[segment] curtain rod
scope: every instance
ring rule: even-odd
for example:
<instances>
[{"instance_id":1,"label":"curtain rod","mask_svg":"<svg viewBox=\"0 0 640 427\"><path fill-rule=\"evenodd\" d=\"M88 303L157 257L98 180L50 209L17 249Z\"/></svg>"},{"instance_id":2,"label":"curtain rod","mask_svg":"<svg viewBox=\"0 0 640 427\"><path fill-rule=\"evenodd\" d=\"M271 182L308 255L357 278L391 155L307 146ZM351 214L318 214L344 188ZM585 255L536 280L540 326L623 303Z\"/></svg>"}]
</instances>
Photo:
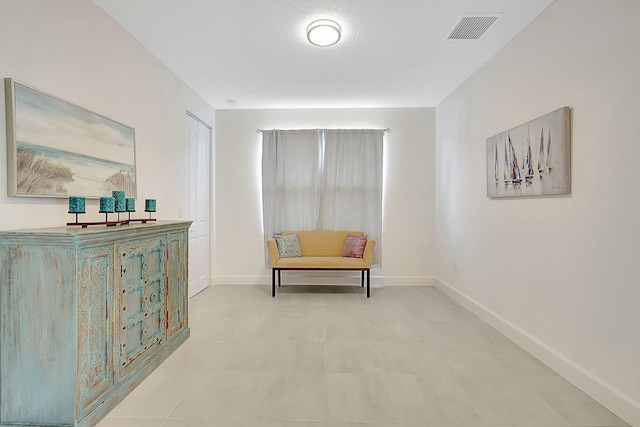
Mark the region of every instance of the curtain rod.
<instances>
[{"instance_id":1,"label":"curtain rod","mask_svg":"<svg viewBox=\"0 0 640 427\"><path fill-rule=\"evenodd\" d=\"M392 132L391 131L390 127L385 129L366 129L369 130L381 130L386 133ZM257 133L261 133L268 130L258 129L256 131ZM346 130L353 130L351 129L343 129Z\"/></svg>"}]
</instances>

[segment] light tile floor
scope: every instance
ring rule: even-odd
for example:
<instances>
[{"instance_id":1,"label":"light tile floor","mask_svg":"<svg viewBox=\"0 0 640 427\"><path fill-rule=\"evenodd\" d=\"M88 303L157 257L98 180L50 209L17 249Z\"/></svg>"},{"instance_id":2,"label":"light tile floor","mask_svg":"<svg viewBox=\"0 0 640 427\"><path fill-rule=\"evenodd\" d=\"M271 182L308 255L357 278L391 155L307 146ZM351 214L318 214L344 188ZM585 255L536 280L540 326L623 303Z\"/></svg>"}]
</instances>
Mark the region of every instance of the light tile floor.
<instances>
[{"instance_id":1,"label":"light tile floor","mask_svg":"<svg viewBox=\"0 0 640 427\"><path fill-rule=\"evenodd\" d=\"M98 427L363 427L400 426L411 427L480 426L629 426L625 422L434 287L390 287L373 290L370 300L356 287L285 286L274 300L267 286L215 286L189 300L191 337L100 423Z\"/></svg>"}]
</instances>

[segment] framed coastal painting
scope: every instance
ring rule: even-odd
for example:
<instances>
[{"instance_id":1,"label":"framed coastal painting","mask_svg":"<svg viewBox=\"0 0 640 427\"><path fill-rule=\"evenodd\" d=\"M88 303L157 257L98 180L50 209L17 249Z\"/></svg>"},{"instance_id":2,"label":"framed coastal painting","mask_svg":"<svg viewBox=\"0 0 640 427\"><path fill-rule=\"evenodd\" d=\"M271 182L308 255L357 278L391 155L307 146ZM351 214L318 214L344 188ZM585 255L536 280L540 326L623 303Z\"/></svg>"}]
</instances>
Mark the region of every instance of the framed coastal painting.
<instances>
[{"instance_id":1,"label":"framed coastal painting","mask_svg":"<svg viewBox=\"0 0 640 427\"><path fill-rule=\"evenodd\" d=\"M22 197L67 197L74 195L95 198L111 194L113 190L124 190L129 197L136 197L135 129L98 114L10 79L5 79L6 112L7 120L7 149L8 195Z\"/></svg>"},{"instance_id":2,"label":"framed coastal painting","mask_svg":"<svg viewBox=\"0 0 640 427\"><path fill-rule=\"evenodd\" d=\"M491 137L486 140L487 196L491 198L556 195L557 194L567 194L571 192L571 160L570 107L563 107L557 110Z\"/></svg>"}]
</instances>

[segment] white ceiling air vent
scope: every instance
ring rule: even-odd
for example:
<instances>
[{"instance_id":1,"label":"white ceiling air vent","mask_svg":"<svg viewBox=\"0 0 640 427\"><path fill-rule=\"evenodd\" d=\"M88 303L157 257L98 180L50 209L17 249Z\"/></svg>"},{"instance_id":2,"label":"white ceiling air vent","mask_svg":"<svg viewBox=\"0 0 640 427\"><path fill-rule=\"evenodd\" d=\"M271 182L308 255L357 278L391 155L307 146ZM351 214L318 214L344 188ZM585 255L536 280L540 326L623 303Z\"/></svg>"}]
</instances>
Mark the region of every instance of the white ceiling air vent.
<instances>
[{"instance_id":1,"label":"white ceiling air vent","mask_svg":"<svg viewBox=\"0 0 640 427\"><path fill-rule=\"evenodd\" d=\"M500 16L499 14L483 14L481 15L463 15L459 16L457 21L452 28L449 34L446 38L448 40L475 40L480 39L483 35Z\"/></svg>"}]
</instances>

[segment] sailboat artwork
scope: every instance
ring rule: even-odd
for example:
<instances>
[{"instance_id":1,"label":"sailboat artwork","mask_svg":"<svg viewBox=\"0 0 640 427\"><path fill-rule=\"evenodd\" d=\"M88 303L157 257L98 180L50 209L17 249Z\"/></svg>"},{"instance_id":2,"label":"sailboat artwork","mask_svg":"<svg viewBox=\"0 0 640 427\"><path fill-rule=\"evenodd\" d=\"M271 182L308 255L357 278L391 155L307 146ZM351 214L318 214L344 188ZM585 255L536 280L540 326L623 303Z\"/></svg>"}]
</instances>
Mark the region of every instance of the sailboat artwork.
<instances>
[{"instance_id":1,"label":"sailboat artwork","mask_svg":"<svg viewBox=\"0 0 640 427\"><path fill-rule=\"evenodd\" d=\"M534 172L532 165L532 158L530 140L529 129L527 132L527 147L526 156L524 162L525 179L525 183L526 187L530 187L533 184Z\"/></svg>"},{"instance_id":2,"label":"sailboat artwork","mask_svg":"<svg viewBox=\"0 0 640 427\"><path fill-rule=\"evenodd\" d=\"M510 172L511 176L511 183L514 188L519 188L522 181L521 176L520 169L518 166L517 158L515 154L515 150L514 150L510 136L507 134L508 143L509 145L509 149L511 160L511 168Z\"/></svg>"},{"instance_id":3,"label":"sailboat artwork","mask_svg":"<svg viewBox=\"0 0 640 427\"><path fill-rule=\"evenodd\" d=\"M491 198L530 196L538 196L570 193L570 148L571 144L570 127L570 107L564 107L526 123L486 139L487 167L487 196ZM531 135L534 139L532 150Z\"/></svg>"},{"instance_id":4,"label":"sailboat artwork","mask_svg":"<svg viewBox=\"0 0 640 427\"><path fill-rule=\"evenodd\" d=\"M547 170L546 163L547 160L544 155L544 127L542 127L541 132L539 149L538 164L537 162L538 168L539 178L542 179Z\"/></svg>"},{"instance_id":5,"label":"sailboat artwork","mask_svg":"<svg viewBox=\"0 0 640 427\"><path fill-rule=\"evenodd\" d=\"M508 189L508 187L511 183L511 176L510 171L508 175L506 171L511 170L511 165L509 161L508 150L506 143L505 142L504 147L505 159L503 177L504 175L504 184Z\"/></svg>"}]
</instances>

